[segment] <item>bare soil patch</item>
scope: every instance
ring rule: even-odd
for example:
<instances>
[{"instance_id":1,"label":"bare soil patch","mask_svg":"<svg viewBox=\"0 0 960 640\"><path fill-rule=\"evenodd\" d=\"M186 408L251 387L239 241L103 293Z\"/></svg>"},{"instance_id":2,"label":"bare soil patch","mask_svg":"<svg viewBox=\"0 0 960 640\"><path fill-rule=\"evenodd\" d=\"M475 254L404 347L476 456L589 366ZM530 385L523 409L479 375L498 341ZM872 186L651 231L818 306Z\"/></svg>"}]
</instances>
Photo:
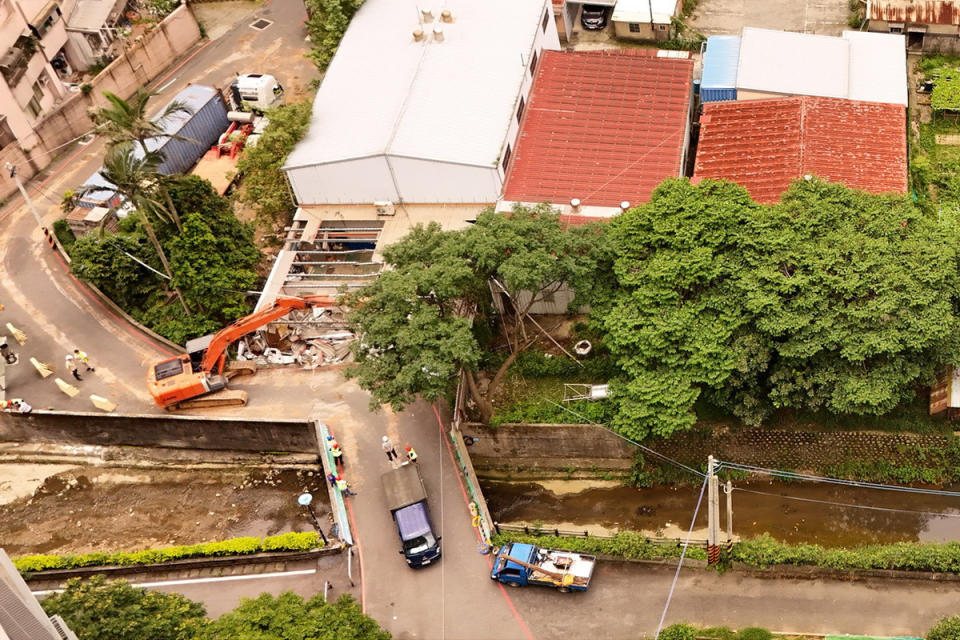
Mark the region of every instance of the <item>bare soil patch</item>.
<instances>
[{"instance_id":1,"label":"bare soil patch","mask_svg":"<svg viewBox=\"0 0 960 640\"><path fill-rule=\"evenodd\" d=\"M49 476L31 496L20 498L0 507L0 545L12 556L46 553L60 554L131 550L218 540L241 536L265 536L290 531L309 531L312 526L305 511L296 504L296 497L305 490L314 494L317 516L326 524L329 508L323 475L320 471L157 470L79 467Z\"/></svg>"}]
</instances>

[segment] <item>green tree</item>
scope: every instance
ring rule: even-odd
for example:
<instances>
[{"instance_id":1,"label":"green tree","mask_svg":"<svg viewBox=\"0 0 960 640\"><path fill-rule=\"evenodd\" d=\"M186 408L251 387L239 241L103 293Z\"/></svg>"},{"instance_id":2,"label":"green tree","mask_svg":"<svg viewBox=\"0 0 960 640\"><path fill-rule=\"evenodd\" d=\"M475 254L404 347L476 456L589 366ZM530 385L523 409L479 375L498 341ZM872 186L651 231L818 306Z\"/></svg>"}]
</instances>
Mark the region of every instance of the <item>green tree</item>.
<instances>
[{"instance_id":1,"label":"green tree","mask_svg":"<svg viewBox=\"0 0 960 640\"><path fill-rule=\"evenodd\" d=\"M242 201L256 208L258 221L263 227L276 228L286 223L295 211L286 177L282 169L288 155L305 134L309 126L312 104L309 99L267 110L266 115L270 122L256 145L245 150L238 162L237 168L243 179L243 186L240 197Z\"/></svg>"},{"instance_id":2,"label":"green tree","mask_svg":"<svg viewBox=\"0 0 960 640\"><path fill-rule=\"evenodd\" d=\"M313 47L307 56L323 72L331 62L351 19L365 0L305 0L308 13L306 25Z\"/></svg>"},{"instance_id":3,"label":"green tree","mask_svg":"<svg viewBox=\"0 0 960 640\"><path fill-rule=\"evenodd\" d=\"M127 640L138 639L163 640L193 640L204 624L205 608L175 593L164 593L133 587L124 581L108 582L101 574L83 582L78 577L68 581L63 592L49 596L40 603L48 615L60 615L80 640Z\"/></svg>"},{"instance_id":4,"label":"green tree","mask_svg":"<svg viewBox=\"0 0 960 640\"><path fill-rule=\"evenodd\" d=\"M951 215L927 216L904 197L873 195L817 180L799 180L792 185L779 204L764 209L751 230L754 246L745 256L746 265L741 280L746 306L755 316L756 329L769 338L774 355L769 373L770 397L775 406L814 409L824 408L834 413L884 414L915 393L915 386L931 383L937 370L957 361L957 301L958 275L957 220Z\"/></svg>"},{"instance_id":5,"label":"green tree","mask_svg":"<svg viewBox=\"0 0 960 640\"><path fill-rule=\"evenodd\" d=\"M480 213L475 224L461 231L442 231L437 223L415 227L410 234L384 251L384 259L392 266L373 282L346 298L354 308L349 321L362 337L356 351L358 364L350 373L373 395L373 403L387 403L400 410L418 395L431 402L447 393L456 382L459 369L464 370L470 395L485 422L493 411L490 400L518 355L540 337L524 320L530 308L567 284L583 290L595 268L594 243L596 231L566 231L548 204L530 208L517 206L509 216L489 210ZM491 307L491 287L505 309L501 324L510 352L489 380L480 373L484 352L476 333L485 323Z\"/></svg>"},{"instance_id":6,"label":"green tree","mask_svg":"<svg viewBox=\"0 0 960 640\"><path fill-rule=\"evenodd\" d=\"M925 640L960 640L960 616L954 616L940 618L932 628L926 633Z\"/></svg>"},{"instance_id":7,"label":"green tree","mask_svg":"<svg viewBox=\"0 0 960 640\"><path fill-rule=\"evenodd\" d=\"M269 594L261 594L257 599L244 599L238 608L210 623L199 637L203 640L390 640L391 634L381 629L375 620L365 614L351 596L343 595L334 603L326 603L320 594L306 601L291 591L275 597Z\"/></svg>"},{"instance_id":8,"label":"green tree","mask_svg":"<svg viewBox=\"0 0 960 640\"><path fill-rule=\"evenodd\" d=\"M174 101L167 105L161 113L151 119L147 114L148 101L155 95L141 88L127 101L108 91L102 92L109 105L95 110L90 114L99 134L107 138L109 147L133 142L140 148L140 155L146 157L152 153L156 155L159 164L165 159L162 151L151 151L147 145L147 140L159 136L164 136L178 140L200 143L174 134L165 133L165 126L174 118L181 115L192 115L192 111L183 101ZM163 200L163 207L167 209L167 214L178 228L180 227L178 212L167 193L162 180L158 180L155 188Z\"/></svg>"},{"instance_id":9,"label":"green tree","mask_svg":"<svg viewBox=\"0 0 960 640\"><path fill-rule=\"evenodd\" d=\"M124 205L128 205L140 219L144 230L155 250L167 277L172 280L173 275L168 258L155 230L154 221L174 221L174 217L161 201L158 189L159 179L157 168L162 158L151 151L140 157L135 154L131 143L127 142L109 148L105 157L103 166L99 172L100 176L113 185L117 193L122 197ZM190 315L190 310L181 292L173 287L186 314ZM101 191L102 187L90 186L80 190L77 197L82 197L87 193ZM104 223L110 217L104 216ZM179 220L175 221L179 228Z\"/></svg>"},{"instance_id":10,"label":"green tree","mask_svg":"<svg viewBox=\"0 0 960 640\"><path fill-rule=\"evenodd\" d=\"M609 232L614 259L613 270L617 283L609 303L599 307L604 315L597 319L606 332L606 342L625 376L613 383L613 391L620 407L613 426L626 435L642 439L652 432L663 437L693 425L696 419L692 407L704 388L721 390L734 374L746 377L764 368L765 350L750 348L750 314L745 310L738 283L743 256L750 236L743 231L757 208L744 188L731 184L705 181L695 187L685 180L672 179L660 184L647 204L627 211L612 222Z\"/></svg>"},{"instance_id":11,"label":"green tree","mask_svg":"<svg viewBox=\"0 0 960 640\"><path fill-rule=\"evenodd\" d=\"M154 299L156 293L166 288L161 277L130 258L134 256L143 263L158 269L160 265L156 263L156 256L145 235L137 231L129 233L108 234L101 238L92 233L77 239L71 248L71 271L77 276L97 287L116 303L129 312L148 305L148 300Z\"/></svg>"}]
</instances>

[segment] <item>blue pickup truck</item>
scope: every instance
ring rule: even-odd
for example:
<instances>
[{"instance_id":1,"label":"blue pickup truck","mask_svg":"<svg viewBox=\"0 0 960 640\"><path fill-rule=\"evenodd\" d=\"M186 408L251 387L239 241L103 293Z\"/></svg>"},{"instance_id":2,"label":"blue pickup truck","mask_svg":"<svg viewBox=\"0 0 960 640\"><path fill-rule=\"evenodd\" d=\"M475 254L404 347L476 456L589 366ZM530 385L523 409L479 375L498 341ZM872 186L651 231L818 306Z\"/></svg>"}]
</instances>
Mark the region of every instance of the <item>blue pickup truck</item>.
<instances>
[{"instance_id":1,"label":"blue pickup truck","mask_svg":"<svg viewBox=\"0 0 960 640\"><path fill-rule=\"evenodd\" d=\"M512 587L535 585L554 587L562 592L573 591L584 591L588 589L596 561L596 556L557 550L543 549L531 544L509 543L497 552L490 578Z\"/></svg>"}]
</instances>

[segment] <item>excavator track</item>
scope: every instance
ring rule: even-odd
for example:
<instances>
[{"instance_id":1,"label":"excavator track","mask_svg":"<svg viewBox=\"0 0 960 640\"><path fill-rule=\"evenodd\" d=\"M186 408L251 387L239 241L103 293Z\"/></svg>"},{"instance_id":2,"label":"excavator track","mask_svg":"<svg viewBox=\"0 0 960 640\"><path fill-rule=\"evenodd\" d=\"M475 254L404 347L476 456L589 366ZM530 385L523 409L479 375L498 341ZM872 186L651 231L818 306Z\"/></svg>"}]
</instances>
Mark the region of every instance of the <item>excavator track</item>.
<instances>
[{"instance_id":1,"label":"excavator track","mask_svg":"<svg viewBox=\"0 0 960 640\"><path fill-rule=\"evenodd\" d=\"M168 411L229 406L246 406L248 397L247 392L243 390L224 389L217 392L177 403L167 408Z\"/></svg>"}]
</instances>

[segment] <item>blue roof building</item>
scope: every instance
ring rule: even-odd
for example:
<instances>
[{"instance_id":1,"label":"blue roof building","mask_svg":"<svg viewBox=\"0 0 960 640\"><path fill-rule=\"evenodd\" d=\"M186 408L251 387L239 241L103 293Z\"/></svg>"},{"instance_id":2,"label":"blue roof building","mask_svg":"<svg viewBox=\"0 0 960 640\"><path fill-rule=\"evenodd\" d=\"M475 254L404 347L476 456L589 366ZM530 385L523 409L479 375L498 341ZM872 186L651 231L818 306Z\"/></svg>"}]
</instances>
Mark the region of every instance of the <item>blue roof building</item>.
<instances>
[{"instance_id":1,"label":"blue roof building","mask_svg":"<svg viewBox=\"0 0 960 640\"><path fill-rule=\"evenodd\" d=\"M700 93L702 102L728 101L737 99L737 81L740 52L740 36L711 36L707 39L703 62L703 68Z\"/></svg>"}]
</instances>

